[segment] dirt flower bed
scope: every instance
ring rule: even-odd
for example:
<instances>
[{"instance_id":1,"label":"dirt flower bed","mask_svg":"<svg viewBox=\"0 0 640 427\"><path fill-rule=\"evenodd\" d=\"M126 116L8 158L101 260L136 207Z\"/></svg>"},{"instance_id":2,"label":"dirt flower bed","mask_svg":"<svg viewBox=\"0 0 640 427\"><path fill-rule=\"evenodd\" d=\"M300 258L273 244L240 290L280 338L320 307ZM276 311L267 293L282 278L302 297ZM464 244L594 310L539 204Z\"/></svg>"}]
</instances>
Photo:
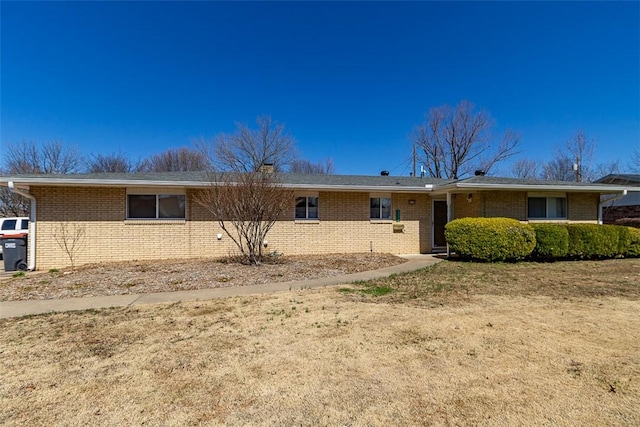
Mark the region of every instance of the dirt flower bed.
<instances>
[{"instance_id":1,"label":"dirt flower bed","mask_svg":"<svg viewBox=\"0 0 640 427\"><path fill-rule=\"evenodd\" d=\"M28 273L22 277L14 277L0 282L0 301L27 300L133 294L229 287L313 279L354 273L382 268L402 263L407 260L389 254L338 254L303 256L285 256L272 259L258 266L250 266L224 259L203 259L138 261L84 265L75 270L65 269L57 271Z\"/></svg>"}]
</instances>

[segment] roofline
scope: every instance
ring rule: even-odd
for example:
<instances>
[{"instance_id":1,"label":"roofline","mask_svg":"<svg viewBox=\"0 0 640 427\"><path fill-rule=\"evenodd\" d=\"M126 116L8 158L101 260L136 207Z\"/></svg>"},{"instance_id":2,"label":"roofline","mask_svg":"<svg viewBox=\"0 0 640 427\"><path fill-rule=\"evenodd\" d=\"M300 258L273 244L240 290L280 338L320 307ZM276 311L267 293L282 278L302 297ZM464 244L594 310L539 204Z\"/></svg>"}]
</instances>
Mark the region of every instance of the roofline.
<instances>
[{"instance_id":1,"label":"roofline","mask_svg":"<svg viewBox=\"0 0 640 427\"><path fill-rule=\"evenodd\" d=\"M598 185L574 185L568 184L564 185L552 184L506 184L484 183L472 183L459 182L451 184L447 184L435 188L434 193L445 193L449 191L457 189L466 190L509 190L532 191L557 191L580 192L619 193L623 193L629 189L628 187L597 184Z\"/></svg>"},{"instance_id":2,"label":"roofline","mask_svg":"<svg viewBox=\"0 0 640 427\"><path fill-rule=\"evenodd\" d=\"M0 177L0 184L12 182L17 186L65 186L94 187L171 187L204 188L209 187L212 183L209 181L178 181L156 180L133 180L111 179L82 179L66 178L46 179L30 177L15 177ZM410 193L421 192L432 192L434 184L426 184L423 186L413 186L391 185L378 186L356 185L304 184L295 184L279 183L284 188L314 190L326 190L341 191L400 192Z\"/></svg>"}]
</instances>

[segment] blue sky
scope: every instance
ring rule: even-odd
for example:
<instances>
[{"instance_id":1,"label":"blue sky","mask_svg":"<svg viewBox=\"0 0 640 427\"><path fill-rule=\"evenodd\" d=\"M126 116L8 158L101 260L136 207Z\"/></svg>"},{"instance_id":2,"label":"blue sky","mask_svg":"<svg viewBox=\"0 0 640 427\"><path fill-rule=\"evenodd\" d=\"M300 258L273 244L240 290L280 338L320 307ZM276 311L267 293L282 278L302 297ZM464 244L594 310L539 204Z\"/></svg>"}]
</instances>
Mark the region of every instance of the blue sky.
<instances>
[{"instance_id":1,"label":"blue sky","mask_svg":"<svg viewBox=\"0 0 640 427\"><path fill-rule=\"evenodd\" d=\"M210 138L235 129L235 122L254 123L257 115L269 114L295 136L302 156L315 161L332 157L339 174L378 174L380 170L391 170L392 174L408 174L411 146L407 136L429 108L466 99L492 113L497 134L511 127L521 134L521 157L549 160L555 148L580 129L597 141L596 162L619 160L625 166L629 153L640 146L640 2L258 2L6 2L1 2L1 102L0 155L9 144L27 140L42 142L56 140L79 147L84 154L123 152L134 160L173 147L190 146L196 137Z\"/></svg>"}]
</instances>

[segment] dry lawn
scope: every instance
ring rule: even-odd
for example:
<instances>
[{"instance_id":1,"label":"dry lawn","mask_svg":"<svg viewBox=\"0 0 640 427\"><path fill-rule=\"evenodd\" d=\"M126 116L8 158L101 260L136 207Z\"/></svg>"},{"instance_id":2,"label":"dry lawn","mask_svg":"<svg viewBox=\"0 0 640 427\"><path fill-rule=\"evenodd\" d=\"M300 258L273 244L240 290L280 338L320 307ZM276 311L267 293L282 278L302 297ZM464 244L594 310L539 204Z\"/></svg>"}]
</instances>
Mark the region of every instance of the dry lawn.
<instances>
[{"instance_id":1,"label":"dry lawn","mask_svg":"<svg viewBox=\"0 0 640 427\"><path fill-rule=\"evenodd\" d=\"M268 259L260 266L244 265L225 258L219 259L203 258L175 260L117 262L85 265L74 270L70 268L45 272L34 272L0 281L0 301L29 300L151 293L229 287L313 279L323 277L329 277L372 270L407 262L402 258L389 254L377 253L357 253L353 254L332 254L308 256L285 256Z\"/></svg>"},{"instance_id":2,"label":"dry lawn","mask_svg":"<svg viewBox=\"0 0 640 427\"><path fill-rule=\"evenodd\" d=\"M544 264L467 264L446 261L420 272L348 286L210 301L38 316L0 321L0 425L342 425L365 426L414 425L539 425L552 426L617 425L640 426L640 260L615 260L611 261Z\"/></svg>"}]
</instances>

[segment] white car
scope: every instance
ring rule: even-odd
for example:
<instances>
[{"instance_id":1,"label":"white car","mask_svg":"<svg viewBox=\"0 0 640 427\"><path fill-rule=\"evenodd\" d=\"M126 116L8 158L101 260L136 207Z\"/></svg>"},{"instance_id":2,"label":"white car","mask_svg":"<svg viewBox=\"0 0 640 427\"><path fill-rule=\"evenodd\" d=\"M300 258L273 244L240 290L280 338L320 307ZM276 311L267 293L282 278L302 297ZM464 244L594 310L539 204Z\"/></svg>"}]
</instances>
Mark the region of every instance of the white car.
<instances>
[{"instance_id":1,"label":"white car","mask_svg":"<svg viewBox=\"0 0 640 427\"><path fill-rule=\"evenodd\" d=\"M0 237L6 234L10 235L15 234L28 234L29 222L29 217L9 217L7 218L0 218ZM0 259L2 259L2 249L3 245L0 244Z\"/></svg>"}]
</instances>

